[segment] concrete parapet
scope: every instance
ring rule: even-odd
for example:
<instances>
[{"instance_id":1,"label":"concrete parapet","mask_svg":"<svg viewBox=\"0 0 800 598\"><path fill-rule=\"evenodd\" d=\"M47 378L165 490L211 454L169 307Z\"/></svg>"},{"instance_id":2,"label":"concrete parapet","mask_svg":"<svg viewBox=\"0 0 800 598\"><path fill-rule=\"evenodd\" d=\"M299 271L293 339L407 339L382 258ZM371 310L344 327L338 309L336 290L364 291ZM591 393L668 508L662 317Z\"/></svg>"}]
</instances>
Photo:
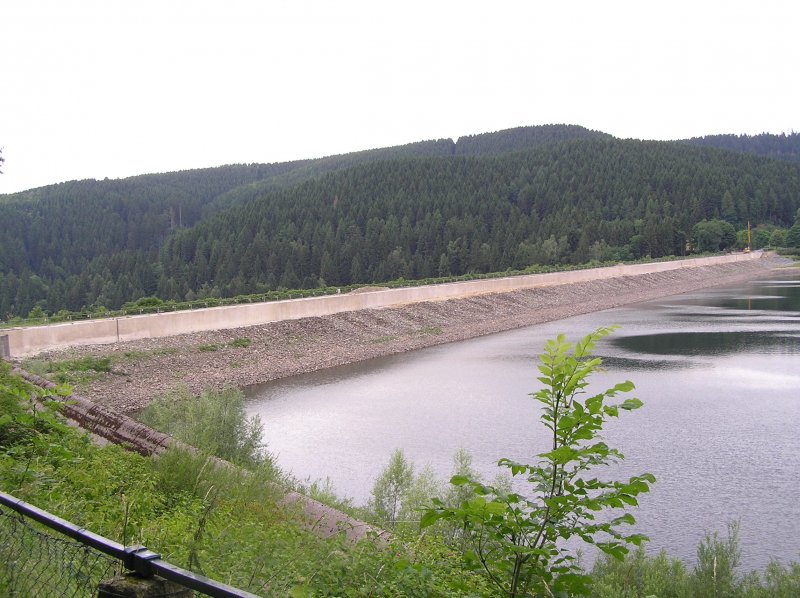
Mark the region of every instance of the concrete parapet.
<instances>
[{"instance_id":1,"label":"concrete parapet","mask_svg":"<svg viewBox=\"0 0 800 598\"><path fill-rule=\"evenodd\" d=\"M100 319L27 327L13 328L7 330L9 348L9 356L13 358L37 353L47 349L86 344L106 344L118 341L118 326L117 319Z\"/></svg>"},{"instance_id":2,"label":"concrete parapet","mask_svg":"<svg viewBox=\"0 0 800 598\"><path fill-rule=\"evenodd\" d=\"M186 311L152 314L10 329L3 335L8 337L3 346L8 357L15 358L35 354L43 351L77 345L104 344L150 338L157 338L215 330L240 328L284 320L323 316L343 312L388 307L404 304L448 299L629 276L636 276L685 268L701 267L753 260L761 257L761 251L713 257L697 258L664 262L614 266L599 268L468 281L289 300L208 308Z\"/></svg>"}]
</instances>

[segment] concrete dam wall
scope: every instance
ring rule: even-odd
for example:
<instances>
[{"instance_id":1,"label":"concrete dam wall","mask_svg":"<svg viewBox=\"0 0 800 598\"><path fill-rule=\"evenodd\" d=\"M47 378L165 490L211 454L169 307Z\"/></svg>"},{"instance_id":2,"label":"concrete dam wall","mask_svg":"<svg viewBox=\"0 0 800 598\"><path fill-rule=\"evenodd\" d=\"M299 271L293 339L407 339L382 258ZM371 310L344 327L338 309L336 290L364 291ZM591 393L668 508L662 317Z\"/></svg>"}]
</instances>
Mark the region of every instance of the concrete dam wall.
<instances>
[{"instance_id":1,"label":"concrete dam wall","mask_svg":"<svg viewBox=\"0 0 800 598\"><path fill-rule=\"evenodd\" d=\"M538 274L354 293L262 303L226 306L186 311L162 313L63 323L32 327L21 327L0 331L0 350L3 357L22 357L48 350L80 345L104 344L148 338L158 338L190 333L247 327L277 321L322 316L343 312L387 307L404 304L441 300L622 277L636 276L685 268L694 268L754 260L762 256L761 251L713 257L680 260L665 262L617 266L543 274Z\"/></svg>"}]
</instances>

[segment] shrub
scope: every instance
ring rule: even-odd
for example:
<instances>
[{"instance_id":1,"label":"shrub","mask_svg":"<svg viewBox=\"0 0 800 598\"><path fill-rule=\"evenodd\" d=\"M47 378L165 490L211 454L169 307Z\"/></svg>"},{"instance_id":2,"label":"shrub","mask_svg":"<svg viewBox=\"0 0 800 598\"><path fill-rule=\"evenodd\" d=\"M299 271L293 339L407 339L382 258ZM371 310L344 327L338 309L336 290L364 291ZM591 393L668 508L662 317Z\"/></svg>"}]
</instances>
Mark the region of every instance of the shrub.
<instances>
[{"instance_id":1,"label":"shrub","mask_svg":"<svg viewBox=\"0 0 800 598\"><path fill-rule=\"evenodd\" d=\"M195 397L185 389L155 400L138 415L141 422L164 432L202 451L244 466L262 465L266 462L272 462L272 457L263 450L265 446L262 439L263 427L258 417L248 418L245 413L244 396L238 389L231 388L221 391L207 391Z\"/></svg>"}]
</instances>

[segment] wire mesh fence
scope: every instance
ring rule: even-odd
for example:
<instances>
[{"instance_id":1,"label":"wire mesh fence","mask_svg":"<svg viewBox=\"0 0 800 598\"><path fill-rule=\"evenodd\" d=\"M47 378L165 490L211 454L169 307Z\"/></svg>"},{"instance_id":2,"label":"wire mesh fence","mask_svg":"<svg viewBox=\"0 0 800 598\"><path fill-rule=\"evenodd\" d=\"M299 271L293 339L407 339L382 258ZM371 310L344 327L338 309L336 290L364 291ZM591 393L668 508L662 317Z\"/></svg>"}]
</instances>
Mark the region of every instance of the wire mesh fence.
<instances>
[{"instance_id":1,"label":"wire mesh fence","mask_svg":"<svg viewBox=\"0 0 800 598\"><path fill-rule=\"evenodd\" d=\"M12 598L87 597L96 596L98 587L101 582L114 576L121 569L119 561L81 543L46 532L37 524L26 519L20 514L0 505L0 595Z\"/></svg>"},{"instance_id":2,"label":"wire mesh fence","mask_svg":"<svg viewBox=\"0 0 800 598\"><path fill-rule=\"evenodd\" d=\"M118 576L123 570L141 580L148 580L148 596L205 595L214 598L259 598L254 594L219 582L162 560L160 555L140 545L125 546L96 534L5 493L0 490L0 598L53 597L73 597L96 596L101 583L103 595L117 595L117 590L132 579Z\"/></svg>"}]
</instances>

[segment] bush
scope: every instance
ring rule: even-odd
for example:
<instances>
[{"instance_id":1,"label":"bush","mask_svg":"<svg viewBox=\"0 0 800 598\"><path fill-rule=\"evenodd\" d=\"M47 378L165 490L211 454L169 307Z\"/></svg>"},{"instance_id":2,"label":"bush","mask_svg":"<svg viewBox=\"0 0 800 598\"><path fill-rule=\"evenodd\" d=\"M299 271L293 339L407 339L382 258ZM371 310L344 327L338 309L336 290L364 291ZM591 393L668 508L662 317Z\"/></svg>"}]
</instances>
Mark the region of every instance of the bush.
<instances>
[{"instance_id":1,"label":"bush","mask_svg":"<svg viewBox=\"0 0 800 598\"><path fill-rule=\"evenodd\" d=\"M247 418L244 405L244 396L238 389L230 388L222 391L207 391L196 397L185 389L155 400L138 415L141 422L164 432L202 451L243 466L261 466L274 460L264 449L265 445L262 440L263 428L259 417Z\"/></svg>"}]
</instances>

